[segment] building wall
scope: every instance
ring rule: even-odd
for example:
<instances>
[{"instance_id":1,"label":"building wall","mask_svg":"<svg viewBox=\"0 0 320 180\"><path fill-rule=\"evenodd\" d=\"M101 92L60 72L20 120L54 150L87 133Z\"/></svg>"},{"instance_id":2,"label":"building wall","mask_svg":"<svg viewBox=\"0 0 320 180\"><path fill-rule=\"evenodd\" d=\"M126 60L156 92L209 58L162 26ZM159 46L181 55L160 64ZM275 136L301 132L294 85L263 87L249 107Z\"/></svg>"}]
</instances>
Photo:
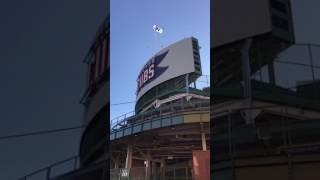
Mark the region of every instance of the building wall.
<instances>
[{"instance_id":1,"label":"building wall","mask_svg":"<svg viewBox=\"0 0 320 180\"><path fill-rule=\"evenodd\" d=\"M212 13L210 18L213 31L211 34L211 44L212 48L239 40L250 37L260 34L266 33L271 31L271 24L269 7L268 0L240 0L223 0L218 1L212 1L211 4Z\"/></svg>"},{"instance_id":2,"label":"building wall","mask_svg":"<svg viewBox=\"0 0 320 180\"><path fill-rule=\"evenodd\" d=\"M99 91L91 98L91 102L87 105L86 106L84 116L84 124L88 124L94 118L98 112L102 110L102 109L109 101L109 93L110 89L109 82L104 82L99 89Z\"/></svg>"},{"instance_id":3,"label":"building wall","mask_svg":"<svg viewBox=\"0 0 320 180\"><path fill-rule=\"evenodd\" d=\"M212 31L211 36L211 48L215 48L248 38L249 38L268 33L272 33L273 35L286 41L293 42L294 40L294 34L291 10L290 0L240 0L242 1L234 0L225 0L221 1L212 1L211 6L211 27Z\"/></svg>"},{"instance_id":4,"label":"building wall","mask_svg":"<svg viewBox=\"0 0 320 180\"><path fill-rule=\"evenodd\" d=\"M87 89L81 101L84 105L84 125L88 125L83 132L80 144L80 155L81 165L85 166L90 163L94 162L98 159L100 159L104 152L104 147L107 145L105 140L107 131L109 130L109 108L109 88L110 90L109 81L109 58L110 52L109 39L110 39L109 16L99 30L91 47L85 61L86 61L88 69L87 78Z\"/></svg>"}]
</instances>

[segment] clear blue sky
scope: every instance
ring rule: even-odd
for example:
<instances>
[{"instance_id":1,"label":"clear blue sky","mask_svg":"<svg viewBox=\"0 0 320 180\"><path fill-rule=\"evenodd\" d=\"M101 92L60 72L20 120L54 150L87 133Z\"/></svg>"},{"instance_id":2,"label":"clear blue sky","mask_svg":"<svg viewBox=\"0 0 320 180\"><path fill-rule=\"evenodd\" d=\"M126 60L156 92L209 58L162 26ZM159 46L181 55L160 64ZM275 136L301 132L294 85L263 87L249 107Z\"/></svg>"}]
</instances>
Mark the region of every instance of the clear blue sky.
<instances>
[{"instance_id":1,"label":"clear blue sky","mask_svg":"<svg viewBox=\"0 0 320 180\"><path fill-rule=\"evenodd\" d=\"M162 48L183 38L192 36L196 37L199 41L202 65L202 70L204 75L209 75L210 67L209 63L210 55L209 51L210 43L210 0L140 0L136 1L126 0L111 0L111 7L111 63L111 104L131 101L135 101L136 81L139 72L144 64L156 53ZM134 103L125 105L111 106L111 118L134 110ZM156 35L151 27L155 24L163 27L164 33L160 35Z\"/></svg>"}]
</instances>

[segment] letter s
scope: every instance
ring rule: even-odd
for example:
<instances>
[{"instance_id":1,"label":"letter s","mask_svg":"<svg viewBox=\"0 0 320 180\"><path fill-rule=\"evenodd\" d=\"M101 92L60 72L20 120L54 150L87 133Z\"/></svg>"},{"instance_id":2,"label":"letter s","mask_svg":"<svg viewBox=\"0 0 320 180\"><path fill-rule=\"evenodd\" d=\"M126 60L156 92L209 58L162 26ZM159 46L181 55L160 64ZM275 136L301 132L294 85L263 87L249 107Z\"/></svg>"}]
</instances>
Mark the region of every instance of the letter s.
<instances>
[{"instance_id":1,"label":"letter s","mask_svg":"<svg viewBox=\"0 0 320 180\"><path fill-rule=\"evenodd\" d=\"M151 79L154 75L154 64L152 64L149 68L149 79Z\"/></svg>"}]
</instances>

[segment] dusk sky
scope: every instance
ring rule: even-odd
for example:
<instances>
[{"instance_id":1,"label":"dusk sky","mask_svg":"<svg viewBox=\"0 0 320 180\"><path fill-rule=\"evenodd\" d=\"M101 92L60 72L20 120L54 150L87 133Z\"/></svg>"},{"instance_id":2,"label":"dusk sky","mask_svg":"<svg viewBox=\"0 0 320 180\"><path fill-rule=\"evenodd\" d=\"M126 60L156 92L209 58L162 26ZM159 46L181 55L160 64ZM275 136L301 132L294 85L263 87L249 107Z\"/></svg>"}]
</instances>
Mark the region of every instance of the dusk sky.
<instances>
[{"instance_id":1,"label":"dusk sky","mask_svg":"<svg viewBox=\"0 0 320 180\"><path fill-rule=\"evenodd\" d=\"M125 0L111 0L111 55L110 59L111 63L111 94L110 92L111 100L111 119L123 114L134 110L134 103L124 105L114 106L112 104L131 101L135 101L136 97L135 94L137 85L136 80L139 73L144 64L156 53L163 48L177 41L193 36L199 40L202 69L204 75L209 75L210 67L210 49L210 0L180 0L176 1L168 0L162 0L158 1L152 0L141 0L137 1ZM162 34L156 34L151 27L155 24L165 29Z\"/></svg>"},{"instance_id":2,"label":"dusk sky","mask_svg":"<svg viewBox=\"0 0 320 180\"><path fill-rule=\"evenodd\" d=\"M0 122L0 136L34 131L77 126L82 124L82 106L79 101L85 90L85 65L82 61L93 41L94 35L106 16L106 0L88 0L57 0L53 1L45 0L30 0L26 1L12 0L1 0L0 5L0 80L1 84L0 91ZM47 135L25 137L0 141L0 180L6 180L16 179L35 170L78 154L78 150L80 135L80 130L66 132Z\"/></svg>"},{"instance_id":3,"label":"dusk sky","mask_svg":"<svg viewBox=\"0 0 320 180\"><path fill-rule=\"evenodd\" d=\"M1 0L0 5L0 20L1 24L0 33L0 95L1 99L0 106L0 136L33 131L75 126L82 124L82 106L79 101L85 90L85 65L82 61L90 46L97 29L106 17L106 0L100 0L89 1L83 0L58 0L54 1L40 0L19 1L15 0ZM161 48L185 37L194 36L200 40L203 74L209 74L209 4L209 0L179 0L175 1L165 0L140 0L136 1L124 0L112 0L111 13L111 104L135 100L136 80L138 73L145 62ZM9 180L18 178L35 170L75 155L77 155L81 130L55 134L26 137L0 141L0 179ZM320 34L319 14L320 0L292 0L296 38L296 42L310 42L320 44ZM115 116L133 110L134 104L127 106L111 106L111 115ZM164 28L164 35L156 37L152 29L152 24L158 24Z\"/></svg>"},{"instance_id":4,"label":"dusk sky","mask_svg":"<svg viewBox=\"0 0 320 180\"><path fill-rule=\"evenodd\" d=\"M210 44L209 25L209 16L210 12L209 5L209 0L205 0L195 1L191 0L181 1L175 1L165 0L159 1L141 0L137 1L119 0L112 0L111 3L111 63L111 90L110 94L111 98L111 118L117 117L125 113L133 111L135 103L131 103L119 105L112 105L115 104L135 101L136 82L137 76L143 65L157 52L162 48L185 37L194 36L199 39L201 57L203 70L203 74L209 75L209 50ZM320 43L320 37L318 33L320 30L320 25L318 19L319 15L318 8L320 4L317 0L299 1L301 0L292 0L292 7L296 40L297 43ZM282 65L277 65L278 71L286 71L293 70L300 73L307 70L300 67L296 67L292 68L287 65L284 69ZM152 29L152 24L156 24L164 28L164 33L160 35L156 35ZM302 80L307 79L304 77L296 77L295 80ZM290 50L291 56L296 56L296 52L292 53L294 49ZM305 52L299 48L303 57L306 57ZM293 81L288 84L284 84L290 86L296 81ZM317 49L313 49L315 54ZM283 80L279 79L281 84ZM318 73L320 77L320 69Z\"/></svg>"}]
</instances>

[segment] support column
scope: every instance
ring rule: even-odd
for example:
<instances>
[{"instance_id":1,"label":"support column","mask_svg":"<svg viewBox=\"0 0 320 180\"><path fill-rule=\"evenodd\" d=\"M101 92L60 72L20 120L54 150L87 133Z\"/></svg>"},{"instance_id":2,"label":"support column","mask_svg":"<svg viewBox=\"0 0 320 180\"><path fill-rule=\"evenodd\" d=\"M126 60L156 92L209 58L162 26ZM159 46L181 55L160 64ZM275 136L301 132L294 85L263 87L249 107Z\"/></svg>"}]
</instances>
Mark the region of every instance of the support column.
<instances>
[{"instance_id":1,"label":"support column","mask_svg":"<svg viewBox=\"0 0 320 180\"><path fill-rule=\"evenodd\" d=\"M146 177L145 175L146 180L151 180L151 156L150 151L147 151L146 158L146 165L145 163L146 169L146 175L145 173Z\"/></svg>"},{"instance_id":2,"label":"support column","mask_svg":"<svg viewBox=\"0 0 320 180\"><path fill-rule=\"evenodd\" d=\"M268 65L268 72L269 78L269 82L274 85L276 84L275 79L274 63L275 62L270 62Z\"/></svg>"},{"instance_id":3,"label":"support column","mask_svg":"<svg viewBox=\"0 0 320 180\"><path fill-rule=\"evenodd\" d=\"M247 39L245 43L243 48L241 50L242 72L243 79L244 85L244 97L251 97L252 93L251 90L251 76L250 59L250 53L251 39Z\"/></svg>"},{"instance_id":4,"label":"support column","mask_svg":"<svg viewBox=\"0 0 320 180\"><path fill-rule=\"evenodd\" d=\"M314 81L315 79L315 75L313 61L313 57L311 44L308 44L308 51L310 63L311 72L312 76L312 80Z\"/></svg>"},{"instance_id":5,"label":"support column","mask_svg":"<svg viewBox=\"0 0 320 180\"><path fill-rule=\"evenodd\" d=\"M194 171L193 164L193 160L189 160L188 165L189 168L191 168L191 177L193 180L194 176Z\"/></svg>"},{"instance_id":6,"label":"support column","mask_svg":"<svg viewBox=\"0 0 320 180\"><path fill-rule=\"evenodd\" d=\"M114 169L119 169L119 160L118 156L115 160L114 158Z\"/></svg>"},{"instance_id":7,"label":"support column","mask_svg":"<svg viewBox=\"0 0 320 180\"><path fill-rule=\"evenodd\" d=\"M205 151L207 150L206 139L204 130L203 125L204 124L200 123L201 129L201 134L202 146L202 150Z\"/></svg>"},{"instance_id":8,"label":"support column","mask_svg":"<svg viewBox=\"0 0 320 180\"><path fill-rule=\"evenodd\" d=\"M245 99L247 104L245 105L249 108L253 107L252 106L252 92L251 77L251 73L250 54L250 48L252 43L252 39L247 39L244 44L243 48L241 50L242 71L243 80L244 84L244 92L243 96ZM249 115L245 122L248 124L254 124L254 122L251 117L251 112L249 109Z\"/></svg>"},{"instance_id":9,"label":"support column","mask_svg":"<svg viewBox=\"0 0 320 180\"><path fill-rule=\"evenodd\" d=\"M132 167L132 152L133 148L132 143L129 143L127 149L126 162L125 167L127 170L128 175L130 178L130 170Z\"/></svg>"},{"instance_id":10,"label":"support column","mask_svg":"<svg viewBox=\"0 0 320 180\"><path fill-rule=\"evenodd\" d=\"M202 143L202 150L205 151L207 150L206 141L205 133L203 132L201 133Z\"/></svg>"},{"instance_id":11,"label":"support column","mask_svg":"<svg viewBox=\"0 0 320 180\"><path fill-rule=\"evenodd\" d=\"M157 163L154 161L153 160L151 164L152 164L151 168L152 167L151 173L152 175L152 179L156 180L157 170Z\"/></svg>"},{"instance_id":12,"label":"support column","mask_svg":"<svg viewBox=\"0 0 320 180\"><path fill-rule=\"evenodd\" d=\"M162 158L160 164L160 174L161 180L165 180L165 165L166 167L165 162L165 158Z\"/></svg>"},{"instance_id":13,"label":"support column","mask_svg":"<svg viewBox=\"0 0 320 180\"><path fill-rule=\"evenodd\" d=\"M189 94L189 74L186 74L185 78L186 88L186 93Z\"/></svg>"}]
</instances>

